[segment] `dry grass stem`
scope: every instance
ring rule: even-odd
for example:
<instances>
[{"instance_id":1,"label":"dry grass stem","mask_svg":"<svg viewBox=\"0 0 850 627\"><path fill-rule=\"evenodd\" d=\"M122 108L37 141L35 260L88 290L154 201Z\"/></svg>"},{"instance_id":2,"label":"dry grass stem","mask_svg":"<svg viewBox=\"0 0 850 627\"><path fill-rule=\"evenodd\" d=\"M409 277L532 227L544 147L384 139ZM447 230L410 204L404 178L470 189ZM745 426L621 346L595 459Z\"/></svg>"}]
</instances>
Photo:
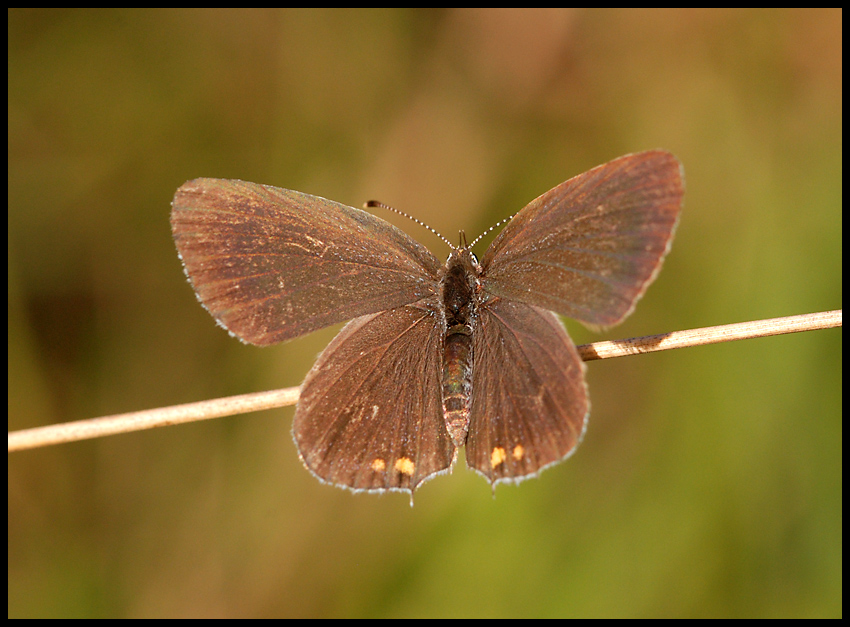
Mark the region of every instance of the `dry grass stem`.
<instances>
[{"instance_id":1,"label":"dry grass stem","mask_svg":"<svg viewBox=\"0 0 850 627\"><path fill-rule=\"evenodd\" d=\"M8 433L8 452L92 438L263 410L296 404L300 388L295 387L250 394L66 423ZM612 341L603 341L579 346L578 350L584 361L589 361L694 346L798 332L838 327L842 326L842 310L824 312L673 332L664 334Z\"/></svg>"}]
</instances>

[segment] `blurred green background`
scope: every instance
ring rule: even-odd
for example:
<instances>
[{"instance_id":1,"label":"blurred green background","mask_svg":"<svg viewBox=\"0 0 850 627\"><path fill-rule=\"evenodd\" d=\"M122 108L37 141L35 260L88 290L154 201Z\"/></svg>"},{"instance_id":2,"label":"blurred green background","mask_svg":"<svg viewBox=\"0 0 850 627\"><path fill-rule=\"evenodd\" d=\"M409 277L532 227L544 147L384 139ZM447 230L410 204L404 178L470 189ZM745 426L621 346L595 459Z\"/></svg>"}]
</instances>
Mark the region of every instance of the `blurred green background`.
<instances>
[{"instance_id":1,"label":"blurred green background","mask_svg":"<svg viewBox=\"0 0 850 627\"><path fill-rule=\"evenodd\" d=\"M681 224L663 272L625 324L598 336L567 320L577 343L841 308L842 152L842 14L840 10L13 10L9 10L9 288L9 430L297 385L335 328L266 350L241 344L216 326L185 281L169 231L170 201L179 184L197 176L237 178L309 192L355 206L373 197L409 212L455 240L459 228L474 236L557 183L622 154L658 147L673 151L685 165L687 191ZM588 364L592 411L585 441L570 460L519 486L491 487L462 464L418 490L414 509L405 495L356 495L318 483L299 463L289 432L293 409L289 408L11 454L8 483L9 617L832 617L842 616L841 330L826 330ZM396 223L444 258L448 249L423 229L403 220Z\"/></svg>"}]
</instances>

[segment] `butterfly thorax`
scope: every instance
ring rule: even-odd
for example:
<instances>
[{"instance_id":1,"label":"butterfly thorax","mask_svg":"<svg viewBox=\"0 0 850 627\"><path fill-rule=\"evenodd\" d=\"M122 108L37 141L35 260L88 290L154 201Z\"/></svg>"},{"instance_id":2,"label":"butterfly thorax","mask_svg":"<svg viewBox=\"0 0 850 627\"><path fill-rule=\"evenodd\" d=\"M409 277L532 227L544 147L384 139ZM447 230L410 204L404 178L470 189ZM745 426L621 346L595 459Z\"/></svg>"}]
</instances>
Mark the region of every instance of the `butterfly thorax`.
<instances>
[{"instance_id":1,"label":"butterfly thorax","mask_svg":"<svg viewBox=\"0 0 850 627\"><path fill-rule=\"evenodd\" d=\"M476 307L479 267L473 254L467 248L458 248L450 254L440 281L440 298L446 322L443 346L442 403L447 430L455 446L464 446L468 431L471 401L473 358L473 335L477 314Z\"/></svg>"}]
</instances>

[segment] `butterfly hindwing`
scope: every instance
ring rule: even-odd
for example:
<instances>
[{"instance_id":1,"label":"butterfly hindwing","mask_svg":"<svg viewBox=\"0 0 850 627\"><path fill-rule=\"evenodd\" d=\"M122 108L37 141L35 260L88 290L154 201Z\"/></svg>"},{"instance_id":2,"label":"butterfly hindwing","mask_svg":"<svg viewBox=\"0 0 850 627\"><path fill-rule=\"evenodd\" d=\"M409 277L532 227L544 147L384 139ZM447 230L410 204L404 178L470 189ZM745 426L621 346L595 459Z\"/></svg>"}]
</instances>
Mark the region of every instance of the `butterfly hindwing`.
<instances>
[{"instance_id":1,"label":"butterfly hindwing","mask_svg":"<svg viewBox=\"0 0 850 627\"><path fill-rule=\"evenodd\" d=\"M521 480L568 456L579 443L584 432L589 406L584 377L584 365L560 320L551 312L519 302L493 298L480 307L474 343L473 391L470 424L466 447L467 464L493 482L509 480Z\"/></svg>"},{"instance_id":2,"label":"butterfly hindwing","mask_svg":"<svg viewBox=\"0 0 850 627\"><path fill-rule=\"evenodd\" d=\"M440 394L443 330L434 311L435 304L428 301L358 318L346 325L320 356L305 380L293 424L293 435L301 457L308 469L324 481L356 490L403 490L412 492L418 485L435 474L448 470L454 462L456 452L445 426Z\"/></svg>"}]
</instances>

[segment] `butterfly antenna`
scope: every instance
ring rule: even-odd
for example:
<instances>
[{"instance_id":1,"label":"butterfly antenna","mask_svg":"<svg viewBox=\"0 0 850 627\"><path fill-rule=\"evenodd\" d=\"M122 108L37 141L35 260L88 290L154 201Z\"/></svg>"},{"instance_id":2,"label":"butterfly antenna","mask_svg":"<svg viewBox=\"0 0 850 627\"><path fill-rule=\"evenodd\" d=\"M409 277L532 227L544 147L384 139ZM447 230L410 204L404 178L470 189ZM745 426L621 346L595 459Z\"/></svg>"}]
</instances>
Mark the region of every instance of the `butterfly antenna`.
<instances>
[{"instance_id":1,"label":"butterfly antenna","mask_svg":"<svg viewBox=\"0 0 850 627\"><path fill-rule=\"evenodd\" d=\"M490 227L473 240L471 244L469 244L468 248L472 248L475 244L492 231L496 228L510 221L516 214L514 214L496 223Z\"/></svg>"},{"instance_id":2,"label":"butterfly antenna","mask_svg":"<svg viewBox=\"0 0 850 627\"><path fill-rule=\"evenodd\" d=\"M433 228L416 218L402 211L378 201L374 200L370 200L363 204L365 208L381 208L395 213L409 219L415 223L426 229L439 238L452 249L456 247L445 237Z\"/></svg>"}]
</instances>

